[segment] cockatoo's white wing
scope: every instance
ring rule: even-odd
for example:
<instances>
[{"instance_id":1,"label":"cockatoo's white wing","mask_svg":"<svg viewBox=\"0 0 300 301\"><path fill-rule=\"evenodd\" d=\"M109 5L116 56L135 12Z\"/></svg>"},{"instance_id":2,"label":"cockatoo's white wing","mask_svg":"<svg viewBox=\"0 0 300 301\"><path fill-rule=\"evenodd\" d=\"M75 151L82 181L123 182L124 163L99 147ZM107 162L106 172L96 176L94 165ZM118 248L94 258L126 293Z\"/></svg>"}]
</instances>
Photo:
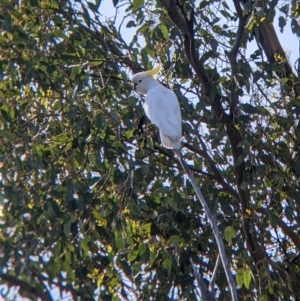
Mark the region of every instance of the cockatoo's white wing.
<instances>
[{"instance_id":1,"label":"cockatoo's white wing","mask_svg":"<svg viewBox=\"0 0 300 301\"><path fill-rule=\"evenodd\" d=\"M147 94L147 97L145 102L144 107L146 114L152 122L159 128L161 136L167 136L170 140L174 142L174 146L165 146L171 148L179 148L182 134L181 115L179 103L175 93L161 86L159 87L156 86L155 89L150 89Z\"/></svg>"}]
</instances>

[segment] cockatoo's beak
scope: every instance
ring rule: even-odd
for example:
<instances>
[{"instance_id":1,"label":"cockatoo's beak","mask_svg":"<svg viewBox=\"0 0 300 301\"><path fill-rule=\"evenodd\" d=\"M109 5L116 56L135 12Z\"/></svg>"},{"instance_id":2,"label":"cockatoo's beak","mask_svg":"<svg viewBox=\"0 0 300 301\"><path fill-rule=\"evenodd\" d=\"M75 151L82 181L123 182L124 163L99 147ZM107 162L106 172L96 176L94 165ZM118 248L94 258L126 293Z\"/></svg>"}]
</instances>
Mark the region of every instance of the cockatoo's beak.
<instances>
[{"instance_id":1,"label":"cockatoo's beak","mask_svg":"<svg viewBox=\"0 0 300 301\"><path fill-rule=\"evenodd\" d=\"M136 91L136 88L137 84L135 82L134 87L134 91Z\"/></svg>"}]
</instances>

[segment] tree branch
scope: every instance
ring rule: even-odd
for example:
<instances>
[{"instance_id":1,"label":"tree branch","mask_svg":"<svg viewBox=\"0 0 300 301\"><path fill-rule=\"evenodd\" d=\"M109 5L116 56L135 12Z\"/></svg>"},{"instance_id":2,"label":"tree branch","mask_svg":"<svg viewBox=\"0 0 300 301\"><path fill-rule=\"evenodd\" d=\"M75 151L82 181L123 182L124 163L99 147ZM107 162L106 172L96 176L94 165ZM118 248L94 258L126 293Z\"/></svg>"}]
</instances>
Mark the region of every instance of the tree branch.
<instances>
[{"instance_id":1,"label":"tree branch","mask_svg":"<svg viewBox=\"0 0 300 301\"><path fill-rule=\"evenodd\" d=\"M143 70L138 63L133 63L130 59L129 57L125 56L121 50L114 44L110 41L105 38L104 36L99 33L92 30L81 23L77 24L85 31L87 32L103 45L103 47L108 48L109 51L113 54L117 56L119 61L122 61L125 65L131 69L133 73L137 73L143 71Z\"/></svg>"},{"instance_id":2,"label":"tree branch","mask_svg":"<svg viewBox=\"0 0 300 301\"><path fill-rule=\"evenodd\" d=\"M201 293L201 298L202 296L203 301L212 301L214 300L207 289L203 279L193 262L192 258L190 258L190 262L192 266L194 277L196 279L198 286L199 289Z\"/></svg>"},{"instance_id":3,"label":"tree branch","mask_svg":"<svg viewBox=\"0 0 300 301\"><path fill-rule=\"evenodd\" d=\"M19 287L20 291L29 295L35 298L39 298L42 300L49 301L53 301L53 300L48 290L45 292L31 285L30 284L11 275L0 273L0 278L7 282L9 286L15 286Z\"/></svg>"},{"instance_id":4,"label":"tree branch","mask_svg":"<svg viewBox=\"0 0 300 301\"><path fill-rule=\"evenodd\" d=\"M220 255L218 255L213 272L209 285L208 290L212 295L214 298L214 289L216 278L220 263Z\"/></svg>"},{"instance_id":5,"label":"tree branch","mask_svg":"<svg viewBox=\"0 0 300 301\"><path fill-rule=\"evenodd\" d=\"M200 189L197 185L193 176L189 169L183 160L183 158L180 149L173 149L186 175L189 179L198 198L204 210L211 227L218 246L219 253L224 270L231 293L232 300L235 301L239 300L235 283L230 268L229 262L225 251L225 247L217 223L216 218L212 214L207 203L202 194Z\"/></svg>"},{"instance_id":6,"label":"tree branch","mask_svg":"<svg viewBox=\"0 0 300 301\"><path fill-rule=\"evenodd\" d=\"M256 37L257 41L264 51L267 57L269 62L276 64L275 55L280 55L283 59L282 58L283 63L281 63L282 67L282 71L276 71L277 76L280 78L287 78L289 79L286 83L293 92L298 96L300 95L300 83L297 77L293 72L292 68L287 58L286 54L281 45L277 35L274 27L272 23L267 18L262 22L258 25L259 33L253 30L253 33ZM244 6L247 2L247 0L239 0ZM266 5L263 6L266 10L266 14L268 13Z\"/></svg>"},{"instance_id":7,"label":"tree branch","mask_svg":"<svg viewBox=\"0 0 300 301\"><path fill-rule=\"evenodd\" d=\"M278 226L282 229L283 233L289 237L297 248L299 251L300 249L300 238L294 233L292 229L290 229L286 223L281 219L278 216L277 220L276 218ZM261 208L257 208L256 211L262 214L267 214L267 209Z\"/></svg>"},{"instance_id":8,"label":"tree branch","mask_svg":"<svg viewBox=\"0 0 300 301\"><path fill-rule=\"evenodd\" d=\"M239 197L237 193L229 184L225 182L220 173L215 163L211 158L207 152L206 146L201 143L202 141L200 142L202 146L203 150L201 150L192 146L187 143L183 143L184 146L195 153L196 153L205 158L208 162L214 174L214 178L216 182L222 186L230 195L237 199L239 199Z\"/></svg>"},{"instance_id":9,"label":"tree branch","mask_svg":"<svg viewBox=\"0 0 300 301\"><path fill-rule=\"evenodd\" d=\"M242 42L243 32L244 34L244 29L246 22L246 18L241 15L240 17L239 15L239 21L238 28L235 41L233 46L229 53L227 50L226 53L226 54L230 62L232 71L232 76L234 76L238 73L237 64L236 60L238 52ZM237 0L234 1L237 10L239 10L239 5ZM237 14L240 15L240 13Z\"/></svg>"},{"instance_id":10,"label":"tree branch","mask_svg":"<svg viewBox=\"0 0 300 301\"><path fill-rule=\"evenodd\" d=\"M158 150L159 152L173 161L177 163L180 163L178 159L174 156L158 145L156 143L154 146L154 149ZM214 175L208 173L204 171L189 166L189 167L192 171L207 177L207 178L211 180L215 180L215 179Z\"/></svg>"},{"instance_id":11,"label":"tree branch","mask_svg":"<svg viewBox=\"0 0 300 301\"><path fill-rule=\"evenodd\" d=\"M238 0L234 0L234 3L237 13L239 17L239 21L238 28L235 41L231 51L224 51L227 56L229 60L231 67L231 80L232 84L236 87L237 85L235 77L238 74L237 57L238 52L241 45L244 32L245 25L246 23L246 19L243 15L243 13L239 3ZM231 112L233 113L236 108L238 104L238 97L234 90L235 89L232 89L231 94L231 105L230 103Z\"/></svg>"},{"instance_id":12,"label":"tree branch","mask_svg":"<svg viewBox=\"0 0 300 301\"><path fill-rule=\"evenodd\" d=\"M70 284L63 285L61 281L60 280L56 281L53 281L53 284L57 286L61 291L65 291L69 292L72 296L74 300L79 300L79 298L84 301L92 301L94 300L91 295L91 297L87 297L81 292L77 290ZM36 277L39 278L40 282L49 282L49 278L40 273L39 272L37 269L34 269L33 271Z\"/></svg>"},{"instance_id":13,"label":"tree branch","mask_svg":"<svg viewBox=\"0 0 300 301\"><path fill-rule=\"evenodd\" d=\"M241 205L243 216L247 216L246 211L249 207L250 196L248 190L241 189L241 185L246 178L245 163L243 160L240 164L237 164L239 158L243 152L242 148L237 147L242 140L239 130L235 126L232 121L232 118L227 114L222 106L221 97L218 93L212 93L213 89L217 89L216 88L208 76L203 64L201 64L197 55L194 45L194 38L189 31L189 27L184 18L177 9L175 0L160 0L161 3L167 11L169 16L179 29L183 38L184 48L187 58L201 82L203 88L217 117L219 118L220 122L226 124L227 135L229 139L232 149L234 164L234 170L238 191L239 198ZM244 218L243 223L244 232L246 237L247 246L256 264L259 264L265 256L258 246L256 235L252 225L248 219ZM210 97L215 94L214 98Z\"/></svg>"}]
</instances>

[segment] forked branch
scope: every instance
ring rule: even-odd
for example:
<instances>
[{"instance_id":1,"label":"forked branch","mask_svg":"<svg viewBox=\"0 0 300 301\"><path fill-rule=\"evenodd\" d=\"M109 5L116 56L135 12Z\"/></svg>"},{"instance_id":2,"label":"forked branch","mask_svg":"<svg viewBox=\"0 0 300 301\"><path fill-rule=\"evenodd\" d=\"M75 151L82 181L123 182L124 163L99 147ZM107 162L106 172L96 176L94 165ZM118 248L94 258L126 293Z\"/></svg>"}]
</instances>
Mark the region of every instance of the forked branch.
<instances>
[{"instance_id":1,"label":"forked branch","mask_svg":"<svg viewBox=\"0 0 300 301\"><path fill-rule=\"evenodd\" d=\"M190 259L190 262L192 266L194 276L197 282L197 284L200 290L203 301L212 301L214 300L207 289L203 279L193 261L191 257Z\"/></svg>"}]
</instances>

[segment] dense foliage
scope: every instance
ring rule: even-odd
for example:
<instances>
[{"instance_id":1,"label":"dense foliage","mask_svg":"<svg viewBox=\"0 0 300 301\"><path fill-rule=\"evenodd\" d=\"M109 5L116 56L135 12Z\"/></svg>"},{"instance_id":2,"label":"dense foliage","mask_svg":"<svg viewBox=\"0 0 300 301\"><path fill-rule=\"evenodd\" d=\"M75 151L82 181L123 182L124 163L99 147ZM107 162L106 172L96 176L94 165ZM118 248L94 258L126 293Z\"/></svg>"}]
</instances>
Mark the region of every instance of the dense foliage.
<instances>
[{"instance_id":1,"label":"dense foliage","mask_svg":"<svg viewBox=\"0 0 300 301\"><path fill-rule=\"evenodd\" d=\"M184 137L182 150L211 209L217 217L241 300L300 300L300 211L300 122L300 68L298 62L290 62L275 32L273 22L279 24L282 31L291 26L295 44L300 36L300 6L297 0L275 0L261 1L239 0L226 1L212 0L193 1L167 0L62 1L54 0L0 0L0 19L1 26L0 43L0 169L1 238L0 278L6 299L13 299L15 294L31 299L54 300L67 296L73 300L199 300L199 293L191 265L190 258L208 280L211 275L218 255L216 244L201 207L172 152L161 148L156 128L147 121L138 132L137 125L143 114L140 98L132 92L130 81L132 73L152 68L154 62L162 62L163 71L158 79L176 92L182 108ZM221 300L231 300L222 266L216 277L216 296ZM129 32L133 32L132 41L124 37ZM114 7L114 11L107 11L107 2Z\"/></svg>"}]
</instances>

